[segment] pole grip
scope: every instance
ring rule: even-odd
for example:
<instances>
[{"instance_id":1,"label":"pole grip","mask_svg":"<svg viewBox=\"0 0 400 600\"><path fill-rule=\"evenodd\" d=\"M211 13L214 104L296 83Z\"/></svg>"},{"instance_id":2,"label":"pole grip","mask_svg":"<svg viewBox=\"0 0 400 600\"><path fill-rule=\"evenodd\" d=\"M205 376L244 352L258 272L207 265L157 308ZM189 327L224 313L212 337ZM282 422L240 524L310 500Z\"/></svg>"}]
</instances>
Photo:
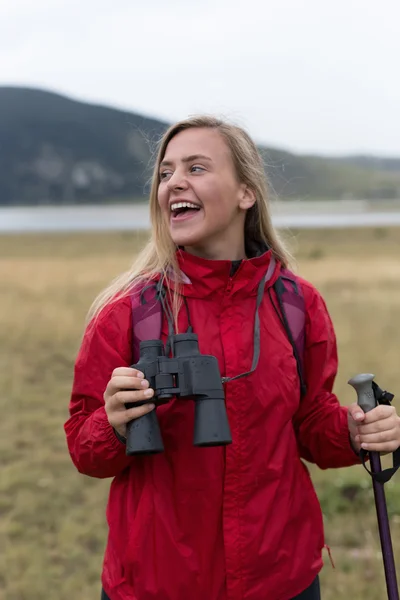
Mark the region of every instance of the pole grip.
<instances>
[{"instance_id":1,"label":"pole grip","mask_svg":"<svg viewBox=\"0 0 400 600\"><path fill-rule=\"evenodd\" d=\"M355 376L348 381L348 384L352 386L356 390L357 396L357 403L364 412L368 412L373 409L377 406L377 401L376 401L372 385L375 375L371 374L360 374Z\"/></svg>"}]
</instances>

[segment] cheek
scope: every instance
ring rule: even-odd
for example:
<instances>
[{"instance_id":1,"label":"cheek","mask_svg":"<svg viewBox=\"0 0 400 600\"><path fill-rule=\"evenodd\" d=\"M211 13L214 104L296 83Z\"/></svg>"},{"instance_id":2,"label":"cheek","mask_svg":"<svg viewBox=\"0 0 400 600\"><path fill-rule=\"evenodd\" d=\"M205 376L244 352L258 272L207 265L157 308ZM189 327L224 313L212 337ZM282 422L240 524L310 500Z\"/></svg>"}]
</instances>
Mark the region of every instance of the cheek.
<instances>
[{"instance_id":1,"label":"cheek","mask_svg":"<svg viewBox=\"0 0 400 600\"><path fill-rule=\"evenodd\" d=\"M166 187L165 185L160 184L158 189L157 196L158 203L160 207L162 210L166 210L168 206L168 199Z\"/></svg>"},{"instance_id":2,"label":"cheek","mask_svg":"<svg viewBox=\"0 0 400 600\"><path fill-rule=\"evenodd\" d=\"M202 191L202 199L207 212L211 218L229 218L234 211L237 205L236 198L236 190L229 186L214 185L207 185Z\"/></svg>"},{"instance_id":3,"label":"cheek","mask_svg":"<svg viewBox=\"0 0 400 600\"><path fill-rule=\"evenodd\" d=\"M223 213L225 204L226 203L224 191L218 183L214 181L202 181L197 187L196 194L203 204L205 209L215 214Z\"/></svg>"}]
</instances>

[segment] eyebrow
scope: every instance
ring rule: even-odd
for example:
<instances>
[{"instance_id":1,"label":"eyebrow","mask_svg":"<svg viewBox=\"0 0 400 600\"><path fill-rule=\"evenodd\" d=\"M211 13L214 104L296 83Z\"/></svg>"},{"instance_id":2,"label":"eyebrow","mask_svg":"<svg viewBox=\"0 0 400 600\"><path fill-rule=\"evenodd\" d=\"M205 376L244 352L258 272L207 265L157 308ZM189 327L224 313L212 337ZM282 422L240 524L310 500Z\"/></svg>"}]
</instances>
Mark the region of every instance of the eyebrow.
<instances>
[{"instance_id":1,"label":"eyebrow","mask_svg":"<svg viewBox=\"0 0 400 600\"><path fill-rule=\"evenodd\" d=\"M183 158L182 161L186 163L195 161L200 159L205 160L212 162L211 158L205 155L199 154L195 154ZM160 167L167 166L169 166L173 164L172 162L167 160L163 160L160 164Z\"/></svg>"}]
</instances>

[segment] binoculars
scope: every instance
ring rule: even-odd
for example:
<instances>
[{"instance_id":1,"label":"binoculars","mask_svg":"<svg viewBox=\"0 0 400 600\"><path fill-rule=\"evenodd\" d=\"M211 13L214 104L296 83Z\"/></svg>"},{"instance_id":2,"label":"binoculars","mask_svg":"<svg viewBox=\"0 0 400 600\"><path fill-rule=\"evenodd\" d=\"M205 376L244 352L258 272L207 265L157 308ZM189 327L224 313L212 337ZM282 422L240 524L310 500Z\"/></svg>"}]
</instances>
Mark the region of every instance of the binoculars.
<instances>
[{"instance_id":1,"label":"binoculars","mask_svg":"<svg viewBox=\"0 0 400 600\"><path fill-rule=\"evenodd\" d=\"M214 446L231 444L232 440L226 411L223 385L217 360L214 356L202 355L199 350L197 334L191 333L173 335L172 339L173 358L165 356L164 346L161 340L148 340L140 342L140 354L139 361L131 367L142 371L150 386L155 391L152 400L142 402L142 404L153 403L157 406L167 403L174 397L185 399L193 399L195 403L195 419L193 445L198 446ZM127 423L126 444L126 455L163 453L164 446L155 409L149 413ZM138 406L141 403L128 403L127 408Z\"/></svg>"}]
</instances>

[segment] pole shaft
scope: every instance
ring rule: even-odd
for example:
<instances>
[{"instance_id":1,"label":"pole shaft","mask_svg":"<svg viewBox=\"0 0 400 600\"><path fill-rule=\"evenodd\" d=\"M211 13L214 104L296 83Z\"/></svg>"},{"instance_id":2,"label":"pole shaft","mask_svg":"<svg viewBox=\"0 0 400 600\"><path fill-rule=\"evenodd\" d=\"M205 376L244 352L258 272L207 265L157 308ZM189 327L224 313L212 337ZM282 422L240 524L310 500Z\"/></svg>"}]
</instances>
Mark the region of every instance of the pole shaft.
<instances>
[{"instance_id":1,"label":"pole shaft","mask_svg":"<svg viewBox=\"0 0 400 600\"><path fill-rule=\"evenodd\" d=\"M388 598L390 600L399 600L399 595L392 543L385 495L384 484L373 480L373 485L378 523L383 558ZM371 452L370 454L371 472L376 473L381 471L381 461L379 453Z\"/></svg>"}]
</instances>

